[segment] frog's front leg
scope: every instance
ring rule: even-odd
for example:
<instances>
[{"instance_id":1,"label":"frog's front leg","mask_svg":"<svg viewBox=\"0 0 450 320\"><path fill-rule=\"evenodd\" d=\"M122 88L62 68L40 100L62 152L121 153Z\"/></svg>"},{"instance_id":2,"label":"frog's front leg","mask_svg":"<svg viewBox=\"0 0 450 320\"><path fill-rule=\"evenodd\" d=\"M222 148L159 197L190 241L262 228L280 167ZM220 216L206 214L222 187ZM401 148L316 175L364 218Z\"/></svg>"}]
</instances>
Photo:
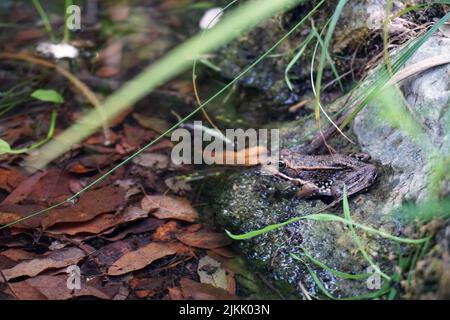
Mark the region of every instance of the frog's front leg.
<instances>
[{"instance_id":1,"label":"frog's front leg","mask_svg":"<svg viewBox=\"0 0 450 320\"><path fill-rule=\"evenodd\" d=\"M308 182L308 183L302 185L298 191L297 190L296 196L303 199L310 198L321 194L321 190L318 186L313 183Z\"/></svg>"},{"instance_id":2,"label":"frog's front leg","mask_svg":"<svg viewBox=\"0 0 450 320\"><path fill-rule=\"evenodd\" d=\"M293 178L286 175L284 173L278 172L276 175L289 181L294 185L299 188L299 190L296 195L301 198L307 198L315 196L319 194L320 193L320 189L318 186L311 182L298 178Z\"/></svg>"}]
</instances>

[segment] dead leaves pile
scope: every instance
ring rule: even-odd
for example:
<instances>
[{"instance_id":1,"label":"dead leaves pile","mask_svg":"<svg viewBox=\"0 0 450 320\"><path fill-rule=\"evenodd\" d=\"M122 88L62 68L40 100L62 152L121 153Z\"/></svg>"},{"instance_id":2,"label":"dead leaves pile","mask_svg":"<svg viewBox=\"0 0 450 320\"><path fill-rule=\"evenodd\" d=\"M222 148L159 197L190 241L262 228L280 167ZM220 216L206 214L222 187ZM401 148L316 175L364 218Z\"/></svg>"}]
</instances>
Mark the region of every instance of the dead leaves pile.
<instances>
[{"instance_id":1,"label":"dead leaves pile","mask_svg":"<svg viewBox=\"0 0 450 320\"><path fill-rule=\"evenodd\" d=\"M0 231L0 299L74 299L82 297L101 299L236 299L236 288L233 269L227 267L225 262L234 256L227 247L232 242L224 233L215 231L201 223L199 213L185 195L190 191L188 184L176 184L176 174L183 174L188 168L174 166L170 160L171 141L163 140L100 182L78 196L73 202L69 202ZM0 225L10 223L61 202L72 196L154 136L156 132L135 123L133 126L125 124L116 131L111 131L114 143L106 145L101 134L95 135L85 141L83 145L75 146L69 158L62 158L56 167L29 175L18 165L17 156L5 156L0 167ZM81 285L80 289L68 286L70 275L67 271L75 266L79 268ZM146 119L145 126L150 127L151 119ZM154 126L162 126L159 121Z\"/></svg>"}]
</instances>

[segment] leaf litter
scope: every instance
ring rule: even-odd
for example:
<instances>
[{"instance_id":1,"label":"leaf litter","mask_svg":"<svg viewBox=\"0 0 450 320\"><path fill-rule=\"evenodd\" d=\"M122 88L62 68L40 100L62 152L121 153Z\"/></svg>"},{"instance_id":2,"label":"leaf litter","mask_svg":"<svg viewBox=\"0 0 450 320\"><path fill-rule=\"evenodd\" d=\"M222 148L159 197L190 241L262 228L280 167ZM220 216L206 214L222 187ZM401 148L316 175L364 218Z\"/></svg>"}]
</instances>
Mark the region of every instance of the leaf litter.
<instances>
[{"instance_id":1,"label":"leaf litter","mask_svg":"<svg viewBox=\"0 0 450 320\"><path fill-rule=\"evenodd\" d=\"M226 251L229 260L232 256L226 248L231 243L224 233L215 232L201 222L199 214L189 197L192 190L186 181L179 187L168 188L167 181L176 179L173 173L186 172L186 168L172 165L169 155L172 145L169 140L160 143L153 151L145 153L123 169L78 196L73 203L67 203L30 219L25 220L7 229L0 230L0 272L9 284L0 286L1 295L11 299L49 299L54 300L83 298L108 299L220 299L235 299L235 284L231 270L227 270L221 262L207 256L209 250ZM101 148L101 139L88 139L94 148L85 145L75 149L73 156L63 160L62 166L52 167L28 176L21 166L0 166L0 188L5 193L0 203L0 224L10 223L65 200L84 188L105 170L114 165L114 161L123 159L143 142L140 137L153 137L157 133L143 127L138 129L125 126L114 133L116 145ZM76 266L80 268L82 290L67 290L67 267ZM132 134L140 136L133 139Z\"/></svg>"},{"instance_id":2,"label":"leaf litter","mask_svg":"<svg viewBox=\"0 0 450 320\"><path fill-rule=\"evenodd\" d=\"M63 204L7 228L0 229L0 298L25 300L46 299L52 300L86 298L109 299L236 299L234 274L223 261L234 258L228 247L231 242L225 235L203 221L198 211L194 189L187 180L182 179L183 174L192 172L192 167L172 164L170 156L173 142L165 138L87 190L83 189L145 144L173 125L173 117L157 113L138 111L138 104L134 110L125 112L110 122L108 137L103 133L95 133L43 170L30 175L25 160L33 159L36 154L31 151L20 155L0 154L0 227L57 204ZM150 60L123 51L131 45L126 40L102 41L100 58L87 67L74 58L73 62L83 72L74 74L100 94L105 84L118 87L131 70L140 68ZM54 108L51 104L38 101L35 106L24 105L0 120L0 139L7 141L12 148L22 148L42 140L48 127L49 115ZM18 82L25 71L28 79L39 86L51 88L63 97L64 102L58 105L58 119L56 123L55 136L84 113L79 106L87 103L82 98L70 94L70 88L61 81L44 76L39 67L30 72L21 62L10 66L18 76L5 82ZM178 99L185 105L192 108L192 89L188 81L175 80L160 91L164 99ZM27 45L29 41L38 43L46 40L46 33L35 30L18 30L8 42L8 48L16 52L33 48ZM67 267L80 267L81 289L67 289ZM170 45L165 26L163 32L153 32L150 36L166 50ZM82 52L92 50L97 44L78 38L73 44ZM106 14L117 18L118 11L110 7ZM138 30L138 36L129 39L146 39ZM129 6L125 4L119 12L128 12ZM0 83L2 92L6 78L2 77ZM26 98L39 88L30 88ZM70 204L64 200L77 195ZM253 157L251 153L244 156L249 160ZM125 58L130 65L121 65ZM212 251L221 258L213 257Z\"/></svg>"}]
</instances>

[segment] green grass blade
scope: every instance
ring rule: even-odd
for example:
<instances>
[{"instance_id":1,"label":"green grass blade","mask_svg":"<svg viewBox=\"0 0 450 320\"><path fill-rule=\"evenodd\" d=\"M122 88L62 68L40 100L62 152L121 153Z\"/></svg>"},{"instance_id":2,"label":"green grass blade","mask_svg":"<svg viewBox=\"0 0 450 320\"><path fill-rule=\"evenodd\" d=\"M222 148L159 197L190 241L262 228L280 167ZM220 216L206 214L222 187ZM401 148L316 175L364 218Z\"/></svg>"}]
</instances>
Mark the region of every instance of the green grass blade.
<instances>
[{"instance_id":1,"label":"green grass blade","mask_svg":"<svg viewBox=\"0 0 450 320\"><path fill-rule=\"evenodd\" d=\"M300 248L308 259L318 266L326 270L332 274L340 278L348 280L360 280L365 279L372 275L372 274L368 273L356 274L352 274L336 270L326 265L320 261L314 258L305 248L301 247ZM301 261L303 261L298 255L291 253L290 255L296 260Z\"/></svg>"},{"instance_id":2,"label":"green grass blade","mask_svg":"<svg viewBox=\"0 0 450 320\"><path fill-rule=\"evenodd\" d=\"M262 234L275 230L292 223L302 220L308 220L330 222L338 222L347 225L351 224L356 227L361 229L366 232L383 237L390 240L402 243L413 244L421 244L427 241L428 238L416 239L412 239L399 237L391 235L383 231L377 230L371 227L361 224L354 222L349 221L341 217L335 215L323 213L319 213L317 214L311 214L299 217L295 217L281 223L270 225L265 227L261 229L251 231L247 233L237 235L232 233L227 230L226 231L228 235L231 238L235 240L244 240L249 239Z\"/></svg>"},{"instance_id":3,"label":"green grass blade","mask_svg":"<svg viewBox=\"0 0 450 320\"><path fill-rule=\"evenodd\" d=\"M291 69L295 64L301 57L306 49L311 40L313 39L314 35L315 34L311 33L308 36L302 43L299 50L291 60L285 69L285 81L288 87L292 92L293 89L292 84L289 78L289 72Z\"/></svg>"},{"instance_id":4,"label":"green grass blade","mask_svg":"<svg viewBox=\"0 0 450 320\"><path fill-rule=\"evenodd\" d=\"M364 247L361 241L354 228L352 219L351 218L348 200L347 195L346 187L344 185L343 202L343 208L344 216L347 221L349 221L348 225L351 232L352 237L358 249L364 258L374 270L384 278L389 281L392 279L380 269L379 268L374 262L368 254L364 248Z\"/></svg>"},{"instance_id":5,"label":"green grass blade","mask_svg":"<svg viewBox=\"0 0 450 320\"><path fill-rule=\"evenodd\" d=\"M53 32L53 30L49 20L48 16L42 6L39 0L32 0L32 2L34 6L39 14L44 25L44 27L46 31L49 35L51 40L54 41L55 39Z\"/></svg>"},{"instance_id":6,"label":"green grass blade","mask_svg":"<svg viewBox=\"0 0 450 320\"><path fill-rule=\"evenodd\" d=\"M325 68L326 52L329 45L331 41L334 30L341 13L347 1L345 0L340 0L335 10L328 27L320 57L317 73L315 85L316 90L315 111L316 122L320 122L320 94L324 68Z\"/></svg>"}]
</instances>

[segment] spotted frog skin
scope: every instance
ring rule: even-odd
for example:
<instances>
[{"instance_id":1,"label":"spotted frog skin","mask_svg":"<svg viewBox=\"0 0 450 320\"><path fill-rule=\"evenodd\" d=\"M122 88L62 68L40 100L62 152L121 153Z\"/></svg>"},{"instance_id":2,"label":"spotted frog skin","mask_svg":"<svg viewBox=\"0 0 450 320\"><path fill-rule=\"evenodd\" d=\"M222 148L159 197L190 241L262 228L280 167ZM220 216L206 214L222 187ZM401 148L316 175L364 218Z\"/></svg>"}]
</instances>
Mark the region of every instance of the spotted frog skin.
<instances>
[{"instance_id":1,"label":"spotted frog skin","mask_svg":"<svg viewBox=\"0 0 450 320\"><path fill-rule=\"evenodd\" d=\"M369 163L370 157L369 155L362 153L351 155L334 154L332 155L304 155L285 149L280 152L280 161L277 176L294 184L299 188L297 195L302 198L323 197L331 197L333 201L338 201L342 200L344 185L347 187L347 197L368 189L374 182L377 176L377 170L375 166Z\"/></svg>"}]
</instances>

